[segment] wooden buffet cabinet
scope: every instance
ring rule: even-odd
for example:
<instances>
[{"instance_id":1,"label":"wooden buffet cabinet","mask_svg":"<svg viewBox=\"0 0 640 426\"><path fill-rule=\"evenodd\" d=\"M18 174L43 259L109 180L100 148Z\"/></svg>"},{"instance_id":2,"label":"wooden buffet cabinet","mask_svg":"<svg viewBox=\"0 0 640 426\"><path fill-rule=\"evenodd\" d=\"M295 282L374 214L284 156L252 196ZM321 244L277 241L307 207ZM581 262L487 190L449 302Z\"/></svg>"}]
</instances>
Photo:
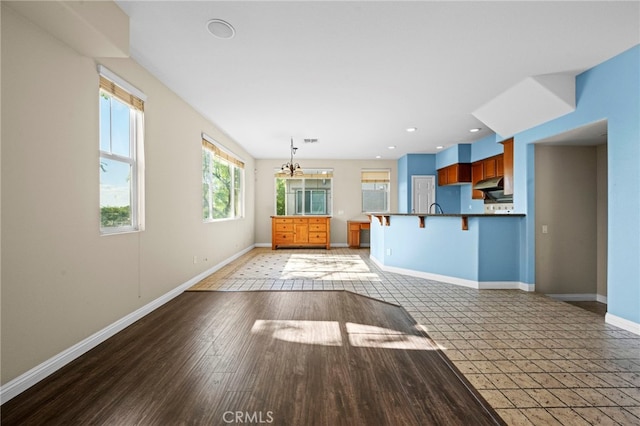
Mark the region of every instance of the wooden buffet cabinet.
<instances>
[{"instance_id":1,"label":"wooden buffet cabinet","mask_svg":"<svg viewBox=\"0 0 640 426\"><path fill-rule=\"evenodd\" d=\"M330 216L271 216L272 220L272 249L287 247L318 247L330 249Z\"/></svg>"}]
</instances>

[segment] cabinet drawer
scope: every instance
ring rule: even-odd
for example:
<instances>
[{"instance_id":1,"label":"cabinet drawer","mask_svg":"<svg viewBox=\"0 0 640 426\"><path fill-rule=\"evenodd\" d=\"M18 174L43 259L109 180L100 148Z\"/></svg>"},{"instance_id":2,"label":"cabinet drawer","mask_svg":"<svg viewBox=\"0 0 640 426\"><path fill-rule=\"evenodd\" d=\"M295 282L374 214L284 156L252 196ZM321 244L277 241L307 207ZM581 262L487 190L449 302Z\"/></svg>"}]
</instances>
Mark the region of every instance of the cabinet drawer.
<instances>
[{"instance_id":1,"label":"cabinet drawer","mask_svg":"<svg viewBox=\"0 0 640 426\"><path fill-rule=\"evenodd\" d=\"M276 223L276 232L293 232L293 228L295 226L291 223L283 223L285 224Z\"/></svg>"},{"instance_id":2,"label":"cabinet drawer","mask_svg":"<svg viewBox=\"0 0 640 426\"><path fill-rule=\"evenodd\" d=\"M314 232L319 231L326 232L326 224L324 223L320 224L310 224L309 227L310 232Z\"/></svg>"},{"instance_id":3,"label":"cabinet drawer","mask_svg":"<svg viewBox=\"0 0 640 426\"><path fill-rule=\"evenodd\" d=\"M276 245L285 244L291 244L293 241L293 234L291 233L276 233L274 236L274 240Z\"/></svg>"},{"instance_id":4,"label":"cabinet drawer","mask_svg":"<svg viewBox=\"0 0 640 426\"><path fill-rule=\"evenodd\" d=\"M309 234L309 243L320 243L324 244L327 240L327 236L326 232L313 232Z\"/></svg>"},{"instance_id":5,"label":"cabinet drawer","mask_svg":"<svg viewBox=\"0 0 640 426\"><path fill-rule=\"evenodd\" d=\"M306 218L294 218L293 221L293 223L298 224L306 224L308 223L308 219Z\"/></svg>"},{"instance_id":6,"label":"cabinet drawer","mask_svg":"<svg viewBox=\"0 0 640 426\"><path fill-rule=\"evenodd\" d=\"M293 219L289 218L274 218L275 223L278 224L289 224L293 223Z\"/></svg>"},{"instance_id":7,"label":"cabinet drawer","mask_svg":"<svg viewBox=\"0 0 640 426\"><path fill-rule=\"evenodd\" d=\"M308 220L310 224L326 224L327 220L327 218L321 217L309 217Z\"/></svg>"}]
</instances>

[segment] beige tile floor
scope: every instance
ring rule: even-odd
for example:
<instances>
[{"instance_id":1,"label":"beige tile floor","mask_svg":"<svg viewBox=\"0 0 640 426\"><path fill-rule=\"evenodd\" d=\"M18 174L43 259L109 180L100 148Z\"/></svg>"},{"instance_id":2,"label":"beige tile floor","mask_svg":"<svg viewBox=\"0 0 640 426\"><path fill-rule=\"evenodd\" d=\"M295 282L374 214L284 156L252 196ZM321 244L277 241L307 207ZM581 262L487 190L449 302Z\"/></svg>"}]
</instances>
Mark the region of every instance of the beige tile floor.
<instances>
[{"instance_id":1,"label":"beige tile floor","mask_svg":"<svg viewBox=\"0 0 640 426\"><path fill-rule=\"evenodd\" d=\"M475 290L429 280L382 272L368 257L370 251L338 248L330 250L273 250L258 248L238 259L196 285L191 290L243 291L260 290L347 290L400 305L425 327L431 338L444 348L445 353L509 425L566 425L601 424L640 425L640 336L606 324L603 316L539 294L513 290Z\"/></svg>"}]
</instances>

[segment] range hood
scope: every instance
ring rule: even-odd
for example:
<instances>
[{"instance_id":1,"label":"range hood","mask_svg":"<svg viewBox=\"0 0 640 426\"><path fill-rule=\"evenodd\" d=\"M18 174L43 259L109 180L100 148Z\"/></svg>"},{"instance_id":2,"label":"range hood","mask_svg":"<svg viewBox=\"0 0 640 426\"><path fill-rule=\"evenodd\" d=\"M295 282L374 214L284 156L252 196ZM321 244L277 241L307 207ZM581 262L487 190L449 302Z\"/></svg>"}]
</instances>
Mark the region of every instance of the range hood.
<instances>
[{"instance_id":1,"label":"range hood","mask_svg":"<svg viewBox=\"0 0 640 426\"><path fill-rule=\"evenodd\" d=\"M497 177L494 177L482 180L478 182L474 185L473 189L478 190L485 192L486 191L490 191L503 190L503 179L502 175Z\"/></svg>"},{"instance_id":2,"label":"range hood","mask_svg":"<svg viewBox=\"0 0 640 426\"><path fill-rule=\"evenodd\" d=\"M506 195L504 193L503 176L498 176L482 180L476 183L473 187L474 190L482 191L485 195L484 199L485 204L502 203L513 203L513 198L512 194Z\"/></svg>"}]
</instances>

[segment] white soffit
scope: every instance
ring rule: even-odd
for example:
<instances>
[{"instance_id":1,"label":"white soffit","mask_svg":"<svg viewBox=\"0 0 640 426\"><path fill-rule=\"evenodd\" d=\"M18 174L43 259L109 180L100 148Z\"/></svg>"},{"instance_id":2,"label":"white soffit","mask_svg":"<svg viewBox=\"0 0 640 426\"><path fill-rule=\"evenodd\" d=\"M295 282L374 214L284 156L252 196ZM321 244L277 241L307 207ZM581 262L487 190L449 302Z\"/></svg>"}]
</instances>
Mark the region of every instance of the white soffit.
<instances>
[{"instance_id":1,"label":"white soffit","mask_svg":"<svg viewBox=\"0 0 640 426\"><path fill-rule=\"evenodd\" d=\"M6 2L10 7L80 53L89 57L129 57L129 17L114 3L110 1L70 1L52 0L50 1L12 1Z\"/></svg>"},{"instance_id":2,"label":"white soffit","mask_svg":"<svg viewBox=\"0 0 640 426\"><path fill-rule=\"evenodd\" d=\"M473 115L502 137L508 137L522 131L569 113L575 110L575 76L571 74L548 74L538 76L528 77L473 112Z\"/></svg>"}]
</instances>

